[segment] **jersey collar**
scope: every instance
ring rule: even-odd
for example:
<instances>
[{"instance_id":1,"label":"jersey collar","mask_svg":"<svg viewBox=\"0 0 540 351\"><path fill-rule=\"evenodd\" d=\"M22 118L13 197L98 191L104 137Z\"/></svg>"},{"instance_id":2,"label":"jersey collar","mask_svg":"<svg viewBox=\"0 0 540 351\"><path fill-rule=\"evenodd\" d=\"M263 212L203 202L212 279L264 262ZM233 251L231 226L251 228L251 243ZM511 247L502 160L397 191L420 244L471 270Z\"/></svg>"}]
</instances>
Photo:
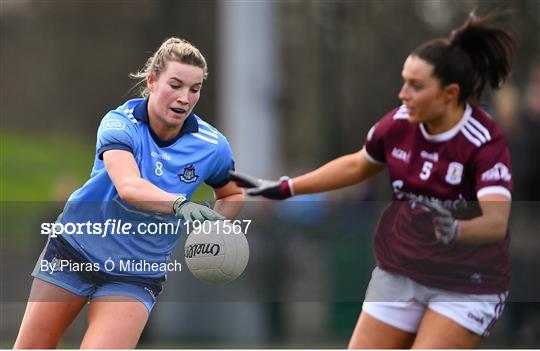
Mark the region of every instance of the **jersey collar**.
<instances>
[{"instance_id":1,"label":"jersey collar","mask_svg":"<svg viewBox=\"0 0 540 351\"><path fill-rule=\"evenodd\" d=\"M471 105L467 104L463 115L460 121L453 127L449 130L445 132L437 134L429 134L425 127L423 123L419 123L419 127L425 139L434 142L443 142L451 139L459 132L462 127L467 121L472 114L472 110Z\"/></svg>"},{"instance_id":2,"label":"jersey collar","mask_svg":"<svg viewBox=\"0 0 540 351\"><path fill-rule=\"evenodd\" d=\"M198 131L198 123L196 118L194 114L192 113L187 117L183 124L182 128L177 136L170 140L165 141L159 138L150 127L148 122L149 118L148 111L148 98L144 99L144 100L134 107L133 111L133 115L135 119L142 122L147 124L149 132L156 144L160 147L165 147L169 146L173 144L181 137L186 134L193 133Z\"/></svg>"}]
</instances>

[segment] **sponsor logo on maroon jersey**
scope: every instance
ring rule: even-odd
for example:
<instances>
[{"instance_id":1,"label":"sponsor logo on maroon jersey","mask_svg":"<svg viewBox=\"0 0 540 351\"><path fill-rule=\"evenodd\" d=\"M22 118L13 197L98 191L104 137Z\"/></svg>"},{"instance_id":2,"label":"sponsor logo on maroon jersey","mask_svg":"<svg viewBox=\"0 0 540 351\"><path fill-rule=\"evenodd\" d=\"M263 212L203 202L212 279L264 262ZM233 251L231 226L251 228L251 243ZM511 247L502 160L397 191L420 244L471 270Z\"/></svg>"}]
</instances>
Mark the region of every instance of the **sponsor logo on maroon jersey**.
<instances>
[{"instance_id":1,"label":"sponsor logo on maroon jersey","mask_svg":"<svg viewBox=\"0 0 540 351\"><path fill-rule=\"evenodd\" d=\"M448 199L446 200L442 200L434 196L429 196L416 194L411 192L406 192L402 190L404 184L403 180L396 180L392 182L392 187L395 195L398 200L402 200L406 199L410 201L411 208L415 208L419 200L427 200L431 202L436 203L448 209L452 210L456 210L463 209L467 208L467 202L461 193L457 199L453 200Z\"/></svg>"},{"instance_id":2,"label":"sponsor logo on maroon jersey","mask_svg":"<svg viewBox=\"0 0 540 351\"><path fill-rule=\"evenodd\" d=\"M395 147L394 147L392 151L392 157L403 161L407 163L409 162L410 154L410 152L408 152L399 148Z\"/></svg>"},{"instance_id":3,"label":"sponsor logo on maroon jersey","mask_svg":"<svg viewBox=\"0 0 540 351\"><path fill-rule=\"evenodd\" d=\"M437 152L430 153L424 150L422 150L420 156L421 154L421 157L432 161L434 162L438 162L439 158L439 156Z\"/></svg>"},{"instance_id":4,"label":"sponsor logo on maroon jersey","mask_svg":"<svg viewBox=\"0 0 540 351\"><path fill-rule=\"evenodd\" d=\"M506 182L510 182L511 180L511 175L509 169L502 163L497 163L495 166L482 174L481 179L483 181L498 181L502 180Z\"/></svg>"}]
</instances>

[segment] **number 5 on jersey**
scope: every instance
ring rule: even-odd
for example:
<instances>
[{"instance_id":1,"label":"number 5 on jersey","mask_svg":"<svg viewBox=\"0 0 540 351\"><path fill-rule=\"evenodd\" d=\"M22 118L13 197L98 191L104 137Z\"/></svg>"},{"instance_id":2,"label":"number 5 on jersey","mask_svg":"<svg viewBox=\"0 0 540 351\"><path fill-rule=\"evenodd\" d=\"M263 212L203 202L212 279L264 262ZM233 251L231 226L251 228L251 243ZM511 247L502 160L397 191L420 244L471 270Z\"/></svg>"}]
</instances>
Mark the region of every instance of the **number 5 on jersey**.
<instances>
[{"instance_id":1,"label":"number 5 on jersey","mask_svg":"<svg viewBox=\"0 0 540 351\"><path fill-rule=\"evenodd\" d=\"M433 169L433 163L428 161L425 161L422 167L422 170L419 175L420 179L421 179L424 181L425 181L430 177L432 169Z\"/></svg>"}]
</instances>

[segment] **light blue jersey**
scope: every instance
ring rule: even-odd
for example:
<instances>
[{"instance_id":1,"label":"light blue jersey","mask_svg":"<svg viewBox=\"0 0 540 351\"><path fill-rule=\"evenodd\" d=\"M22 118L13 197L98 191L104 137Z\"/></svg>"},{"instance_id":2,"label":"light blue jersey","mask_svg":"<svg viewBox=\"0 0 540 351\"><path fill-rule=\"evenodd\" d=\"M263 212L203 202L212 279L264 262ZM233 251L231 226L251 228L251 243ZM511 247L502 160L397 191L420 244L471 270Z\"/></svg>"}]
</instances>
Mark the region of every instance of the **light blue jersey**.
<instances>
[{"instance_id":1,"label":"light blue jersey","mask_svg":"<svg viewBox=\"0 0 540 351\"><path fill-rule=\"evenodd\" d=\"M231 150L227 140L222 134L195 114L191 114L186 120L179 135L172 140L165 142L159 139L149 127L147 107L148 101L144 99L133 99L109 113L102 119L97 135L96 155L90 179L70 196L60 219L61 224L91 222L92 226L82 226L83 234L63 234L63 238L90 262L97 263L103 268L109 258L114 264L114 269L105 272L114 275L135 275L145 277L159 277L165 275L162 270L154 268L167 263L182 229L175 217L143 212L120 198L105 168L102 158L104 152L110 150L126 150L132 152L142 177L163 190L190 198L198 187L204 182L215 188L223 187L229 180L228 171L235 168ZM175 223L177 231L172 233L170 227L155 234L149 234L156 226L144 226L145 234L138 230L140 223L168 223ZM119 230L125 227L126 223L131 223L131 228L126 235ZM101 226L101 231L96 227L95 223ZM136 266L142 261L146 264ZM146 269L154 264L153 269ZM109 260L108 268L112 267Z\"/></svg>"}]
</instances>

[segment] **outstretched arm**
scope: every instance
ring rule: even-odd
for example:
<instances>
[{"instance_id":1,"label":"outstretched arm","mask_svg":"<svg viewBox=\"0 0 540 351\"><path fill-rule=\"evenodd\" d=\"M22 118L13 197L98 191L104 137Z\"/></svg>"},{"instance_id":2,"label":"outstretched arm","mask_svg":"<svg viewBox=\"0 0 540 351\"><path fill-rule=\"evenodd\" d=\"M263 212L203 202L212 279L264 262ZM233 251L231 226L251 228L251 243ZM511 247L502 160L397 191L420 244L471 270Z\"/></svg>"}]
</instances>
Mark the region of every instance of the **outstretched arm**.
<instances>
[{"instance_id":1,"label":"outstretched arm","mask_svg":"<svg viewBox=\"0 0 540 351\"><path fill-rule=\"evenodd\" d=\"M377 165L369 161L366 157L363 149L355 153L346 155L333 160L313 171L292 179L292 184L295 194L303 194L324 192L350 186L359 183L376 174L382 171L386 167L383 165Z\"/></svg>"},{"instance_id":2,"label":"outstretched arm","mask_svg":"<svg viewBox=\"0 0 540 351\"><path fill-rule=\"evenodd\" d=\"M323 192L337 189L356 184L378 173L384 169L385 165L377 165L368 161L363 150L358 151L360 152L343 156L332 161L313 171L293 179L285 177L277 181L273 181L255 178L249 175L236 172L230 172L231 179L235 181L241 187L248 188L247 193L250 195L259 195L273 199L284 199L294 195Z\"/></svg>"}]
</instances>

